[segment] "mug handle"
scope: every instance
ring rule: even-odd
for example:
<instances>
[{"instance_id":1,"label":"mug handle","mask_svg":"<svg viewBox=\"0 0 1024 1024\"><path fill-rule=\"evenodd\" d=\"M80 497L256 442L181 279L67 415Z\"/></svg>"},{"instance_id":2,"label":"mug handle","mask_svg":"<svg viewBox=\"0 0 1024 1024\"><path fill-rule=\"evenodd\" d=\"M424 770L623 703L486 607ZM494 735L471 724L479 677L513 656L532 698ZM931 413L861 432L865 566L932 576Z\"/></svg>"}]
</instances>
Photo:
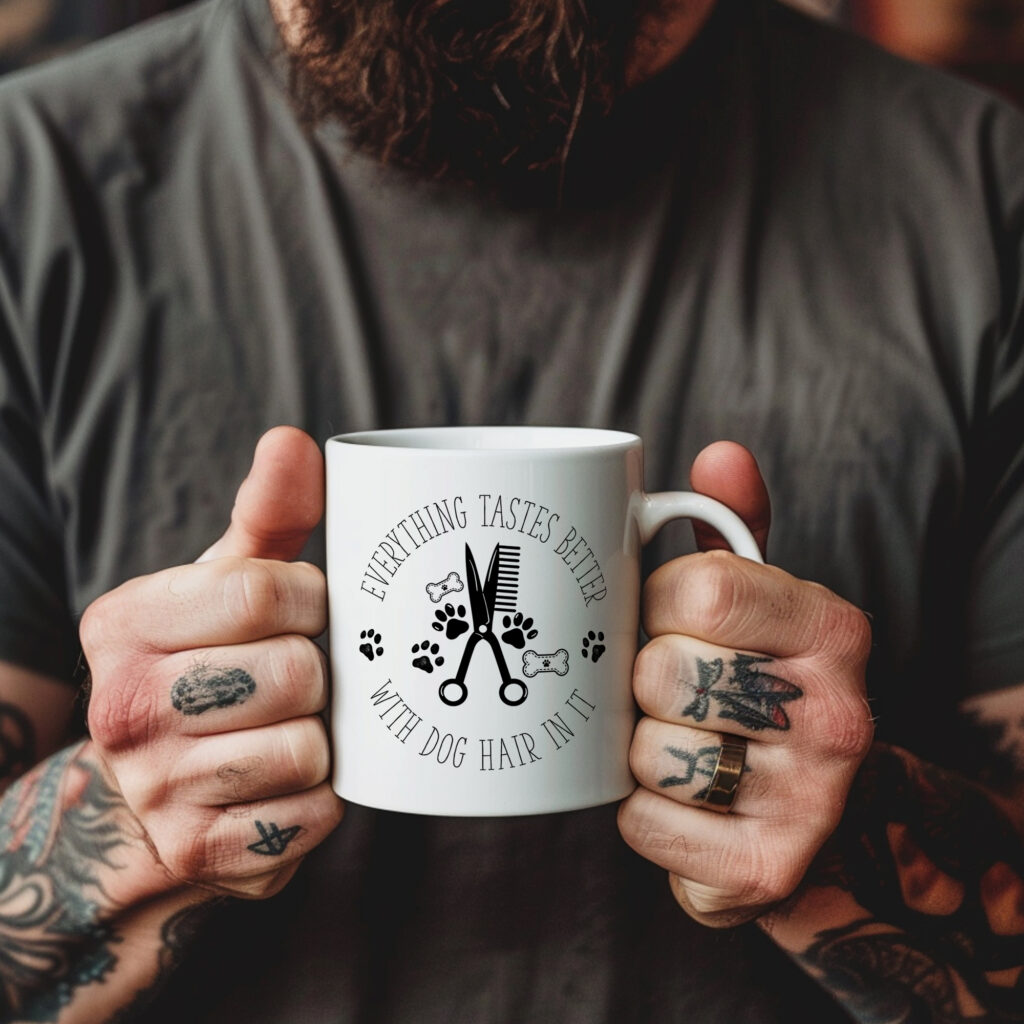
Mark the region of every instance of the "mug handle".
<instances>
[{"instance_id":1,"label":"mug handle","mask_svg":"<svg viewBox=\"0 0 1024 1024\"><path fill-rule=\"evenodd\" d=\"M679 518L697 519L707 523L719 531L736 554L761 564L765 562L752 534L737 514L720 502L706 496L691 492L659 492L648 494L643 494L635 515L639 529L641 543L645 546L668 521Z\"/></svg>"}]
</instances>

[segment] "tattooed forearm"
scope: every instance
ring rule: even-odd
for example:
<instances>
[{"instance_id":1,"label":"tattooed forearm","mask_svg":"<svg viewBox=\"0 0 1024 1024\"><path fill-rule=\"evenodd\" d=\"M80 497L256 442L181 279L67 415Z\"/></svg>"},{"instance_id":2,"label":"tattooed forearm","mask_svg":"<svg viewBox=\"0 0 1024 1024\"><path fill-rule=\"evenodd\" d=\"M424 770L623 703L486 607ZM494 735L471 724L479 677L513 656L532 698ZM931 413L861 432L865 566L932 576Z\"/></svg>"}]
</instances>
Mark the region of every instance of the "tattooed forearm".
<instances>
[{"instance_id":1,"label":"tattooed forearm","mask_svg":"<svg viewBox=\"0 0 1024 1024\"><path fill-rule=\"evenodd\" d=\"M963 1024L964 1015L959 1004L956 981L952 971L903 933L879 929L873 918L855 920L845 927L822 931L803 956L817 968L825 985L847 1008L856 1019L864 1024L891 1024L920 1021L924 1024ZM994 1024L999 1017L977 1018Z\"/></svg>"},{"instance_id":2,"label":"tattooed forearm","mask_svg":"<svg viewBox=\"0 0 1024 1024\"><path fill-rule=\"evenodd\" d=\"M790 723L783 704L801 697L803 691L793 684L762 670L761 666L770 663L772 659L736 653L727 667L723 659L696 659L696 678L689 683L694 697L681 712L683 716L699 721L705 721L714 701L714 709L719 718L732 720L753 731L768 729L789 730Z\"/></svg>"},{"instance_id":3,"label":"tattooed forearm","mask_svg":"<svg viewBox=\"0 0 1024 1024\"><path fill-rule=\"evenodd\" d=\"M113 950L119 939L104 921L100 903L106 897L98 876L101 869L118 869L115 852L125 841L120 814L124 804L92 765L81 759L82 745L59 752L10 789L0 801L0 1020L54 1021L79 987L103 980L118 961Z\"/></svg>"},{"instance_id":4,"label":"tattooed forearm","mask_svg":"<svg viewBox=\"0 0 1024 1024\"><path fill-rule=\"evenodd\" d=\"M186 906L170 916L165 922L161 930L161 940L156 977L151 984L137 993L131 1003L108 1020L107 1024L130 1024L144 1019L140 1014L150 1005L169 979L180 966L215 902L210 902Z\"/></svg>"},{"instance_id":5,"label":"tattooed forearm","mask_svg":"<svg viewBox=\"0 0 1024 1024\"><path fill-rule=\"evenodd\" d=\"M197 665L174 683L171 692L172 705L184 715L200 715L215 708L222 708L244 703L255 693L256 683L248 673L239 668L217 669L202 665Z\"/></svg>"},{"instance_id":6,"label":"tattooed forearm","mask_svg":"<svg viewBox=\"0 0 1024 1024\"><path fill-rule=\"evenodd\" d=\"M0 792L6 783L20 776L35 764L37 760L34 728L28 715L16 705L0 701Z\"/></svg>"},{"instance_id":7,"label":"tattooed forearm","mask_svg":"<svg viewBox=\"0 0 1024 1024\"><path fill-rule=\"evenodd\" d=\"M838 886L872 917L819 931L798 957L864 1021L959 1021L977 1016L986 1021L1024 1021L1024 841L999 805L985 790L961 777L927 765L901 751L876 745L860 773L843 825L807 882L813 886Z\"/></svg>"}]
</instances>

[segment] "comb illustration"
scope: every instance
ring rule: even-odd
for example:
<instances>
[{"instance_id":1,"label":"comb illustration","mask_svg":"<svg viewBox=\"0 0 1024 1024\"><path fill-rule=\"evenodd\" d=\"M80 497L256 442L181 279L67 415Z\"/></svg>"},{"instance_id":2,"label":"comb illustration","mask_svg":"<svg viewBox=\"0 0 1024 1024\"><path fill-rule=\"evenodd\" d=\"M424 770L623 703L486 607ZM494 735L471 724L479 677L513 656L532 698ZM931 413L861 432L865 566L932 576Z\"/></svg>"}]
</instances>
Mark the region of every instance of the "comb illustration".
<instances>
[{"instance_id":1,"label":"comb illustration","mask_svg":"<svg viewBox=\"0 0 1024 1024\"><path fill-rule=\"evenodd\" d=\"M508 706L519 706L528 697L528 689L522 680L512 678L499 641L493 629L495 611L511 612L515 610L518 593L520 566L520 549L516 546L497 544L492 553L485 581L482 585L476 563L470 547L466 544L466 575L474 630L468 639L455 678L445 680L439 687L439 697L447 706L459 706L467 699L468 691L465 681L474 651L482 640L490 646L500 675L499 698Z\"/></svg>"}]
</instances>

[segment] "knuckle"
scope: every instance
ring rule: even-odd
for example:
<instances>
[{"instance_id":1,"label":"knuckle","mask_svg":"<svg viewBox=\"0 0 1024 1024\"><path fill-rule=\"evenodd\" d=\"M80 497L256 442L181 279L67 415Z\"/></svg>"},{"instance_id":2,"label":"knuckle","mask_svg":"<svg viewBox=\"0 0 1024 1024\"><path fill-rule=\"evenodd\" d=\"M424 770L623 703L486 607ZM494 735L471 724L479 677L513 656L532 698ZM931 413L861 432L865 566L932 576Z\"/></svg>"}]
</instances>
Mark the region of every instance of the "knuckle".
<instances>
[{"instance_id":1,"label":"knuckle","mask_svg":"<svg viewBox=\"0 0 1024 1024\"><path fill-rule=\"evenodd\" d=\"M116 591L108 592L95 599L85 610L79 624L79 639L82 649L93 671L108 660L111 652L128 646L126 639L132 617L121 597L121 587Z\"/></svg>"},{"instance_id":2,"label":"knuckle","mask_svg":"<svg viewBox=\"0 0 1024 1024\"><path fill-rule=\"evenodd\" d=\"M230 557L219 561L218 570L224 573L222 584L225 610L231 621L245 630L260 633L272 632L272 624L276 621L279 603L282 596L275 573L267 564L251 559Z\"/></svg>"},{"instance_id":3,"label":"knuckle","mask_svg":"<svg viewBox=\"0 0 1024 1024\"><path fill-rule=\"evenodd\" d=\"M152 589L147 584L145 576L127 581L94 599L86 608L79 623L79 641L92 669L109 660L115 660L124 651L145 652L153 650L146 637L140 635L136 627L138 619L136 611L140 604L152 600Z\"/></svg>"},{"instance_id":4,"label":"knuckle","mask_svg":"<svg viewBox=\"0 0 1024 1024\"><path fill-rule=\"evenodd\" d=\"M278 869L259 876L235 879L225 889L232 895L251 900L261 900L269 898L280 892L288 883L294 875L301 862L301 858L298 858Z\"/></svg>"},{"instance_id":5,"label":"knuckle","mask_svg":"<svg viewBox=\"0 0 1024 1024\"><path fill-rule=\"evenodd\" d=\"M633 686L635 696L640 706L648 710L667 708L672 706L678 675L678 659L675 655L674 645L670 637L664 635L650 640L638 653L634 663Z\"/></svg>"},{"instance_id":6,"label":"knuckle","mask_svg":"<svg viewBox=\"0 0 1024 1024\"><path fill-rule=\"evenodd\" d=\"M302 574L306 577L306 581L309 586L315 590L321 590L326 591L327 583L325 573L321 568L310 562L306 561L298 561L290 564L290 567L293 572Z\"/></svg>"},{"instance_id":7,"label":"knuckle","mask_svg":"<svg viewBox=\"0 0 1024 1024\"><path fill-rule=\"evenodd\" d=\"M319 718L308 717L283 723L278 732L278 738L283 779L296 791L309 789L323 781L329 769L329 748L325 726Z\"/></svg>"},{"instance_id":8,"label":"knuckle","mask_svg":"<svg viewBox=\"0 0 1024 1024\"><path fill-rule=\"evenodd\" d=\"M296 608L301 608L305 616L311 624L315 622L308 635L313 635L326 628L327 584L325 573L315 565L304 563L291 563L278 567L283 579L287 579L289 586L289 597Z\"/></svg>"},{"instance_id":9,"label":"knuckle","mask_svg":"<svg viewBox=\"0 0 1024 1024\"><path fill-rule=\"evenodd\" d=\"M234 828L211 828L202 843L198 843L193 853L198 873L196 877L208 881L228 876L238 869L245 843L240 843Z\"/></svg>"},{"instance_id":10,"label":"knuckle","mask_svg":"<svg viewBox=\"0 0 1024 1024\"><path fill-rule=\"evenodd\" d=\"M619 830L626 842L641 855L646 856L652 836L656 845L665 845L664 835L657 827L656 822L646 806L646 801L642 800L642 790L637 790L618 807L617 818Z\"/></svg>"},{"instance_id":11,"label":"knuckle","mask_svg":"<svg viewBox=\"0 0 1024 1024\"><path fill-rule=\"evenodd\" d=\"M866 754L873 740L873 726L866 702L858 695L844 692L839 694L833 691L832 695L824 698L817 718L817 733L821 744L832 757L841 760L860 761Z\"/></svg>"},{"instance_id":12,"label":"knuckle","mask_svg":"<svg viewBox=\"0 0 1024 1024\"><path fill-rule=\"evenodd\" d=\"M134 771L122 771L117 777L117 782L125 802L132 812L149 831L146 822L167 812L174 799L173 782L169 773L165 773L139 770L137 764Z\"/></svg>"},{"instance_id":13,"label":"knuckle","mask_svg":"<svg viewBox=\"0 0 1024 1024\"><path fill-rule=\"evenodd\" d=\"M681 880L681 886L684 896L684 905L691 911L701 915L713 915L733 908L735 900L733 896L711 886L692 880Z\"/></svg>"},{"instance_id":14,"label":"knuckle","mask_svg":"<svg viewBox=\"0 0 1024 1024\"><path fill-rule=\"evenodd\" d=\"M743 903L739 903L733 894L692 880L688 880L680 884L683 893L677 892L677 897L684 908L706 926L714 928L732 927L750 920L753 915L752 908Z\"/></svg>"},{"instance_id":15,"label":"knuckle","mask_svg":"<svg viewBox=\"0 0 1024 1024\"><path fill-rule=\"evenodd\" d=\"M744 901L747 905L755 907L766 907L782 901L789 896L796 887L798 880L793 877L792 872L783 866L777 866L774 870L761 874L756 878L747 880Z\"/></svg>"},{"instance_id":16,"label":"knuckle","mask_svg":"<svg viewBox=\"0 0 1024 1024\"><path fill-rule=\"evenodd\" d=\"M732 875L728 887L733 894L736 903L750 907L766 907L782 901L792 893L799 883L801 874L792 861L777 850L757 852L756 847L749 856L735 860L732 869Z\"/></svg>"},{"instance_id":17,"label":"knuckle","mask_svg":"<svg viewBox=\"0 0 1024 1024\"><path fill-rule=\"evenodd\" d=\"M90 737L107 750L118 750L145 743L158 734L160 717L158 689L148 674L136 679L130 671L125 671L112 683L97 682L94 676L93 688L89 703L87 720Z\"/></svg>"},{"instance_id":18,"label":"knuckle","mask_svg":"<svg viewBox=\"0 0 1024 1024\"><path fill-rule=\"evenodd\" d=\"M653 723L650 718L644 717L637 723L629 751L629 763L631 772L636 779L642 780L648 776L651 757L649 750L653 738L650 732Z\"/></svg>"},{"instance_id":19,"label":"knuckle","mask_svg":"<svg viewBox=\"0 0 1024 1024\"><path fill-rule=\"evenodd\" d=\"M236 803L242 804L258 800L265 791L267 770L265 758L256 755L247 755L220 765L216 770L216 777L224 793L229 793Z\"/></svg>"},{"instance_id":20,"label":"knuckle","mask_svg":"<svg viewBox=\"0 0 1024 1024\"><path fill-rule=\"evenodd\" d=\"M79 629L79 638L83 651L90 660L95 660L104 647L104 641L108 631L107 625L109 613L109 595L103 595L92 602L86 609L81 618Z\"/></svg>"},{"instance_id":21,"label":"knuckle","mask_svg":"<svg viewBox=\"0 0 1024 1024\"><path fill-rule=\"evenodd\" d=\"M868 659L872 646L872 629L867 616L855 606L827 591L828 598L821 602L817 628L816 647L828 651L835 663L851 665L863 665Z\"/></svg>"},{"instance_id":22,"label":"knuckle","mask_svg":"<svg viewBox=\"0 0 1024 1024\"><path fill-rule=\"evenodd\" d=\"M642 789L638 789L620 805L618 816L619 830L626 842L638 853L654 863L683 874L690 868L699 867L717 858L720 852L717 845L699 836L680 831L671 816L664 814L661 798Z\"/></svg>"},{"instance_id":23,"label":"knuckle","mask_svg":"<svg viewBox=\"0 0 1024 1024\"><path fill-rule=\"evenodd\" d=\"M174 838L161 843L157 835L151 834L159 856L167 870L176 878L184 882L193 883L207 880L215 870L217 841L214 830L209 827L210 822L204 822L202 827L196 827L177 830Z\"/></svg>"},{"instance_id":24,"label":"knuckle","mask_svg":"<svg viewBox=\"0 0 1024 1024\"><path fill-rule=\"evenodd\" d=\"M701 638L711 639L734 628L745 607L743 577L735 565L735 556L726 551L709 551L696 556L685 571L677 577L673 598L678 609L683 609L691 631Z\"/></svg>"},{"instance_id":25,"label":"knuckle","mask_svg":"<svg viewBox=\"0 0 1024 1024\"><path fill-rule=\"evenodd\" d=\"M323 689L324 667L322 654L313 641L301 636L282 637L275 646L272 658L271 675L280 691L284 707L298 713L319 710L320 696Z\"/></svg>"},{"instance_id":26,"label":"knuckle","mask_svg":"<svg viewBox=\"0 0 1024 1024\"><path fill-rule=\"evenodd\" d=\"M868 661L873 647L873 630L868 616L861 610L847 603L847 633L851 660L858 664L863 664Z\"/></svg>"}]
</instances>

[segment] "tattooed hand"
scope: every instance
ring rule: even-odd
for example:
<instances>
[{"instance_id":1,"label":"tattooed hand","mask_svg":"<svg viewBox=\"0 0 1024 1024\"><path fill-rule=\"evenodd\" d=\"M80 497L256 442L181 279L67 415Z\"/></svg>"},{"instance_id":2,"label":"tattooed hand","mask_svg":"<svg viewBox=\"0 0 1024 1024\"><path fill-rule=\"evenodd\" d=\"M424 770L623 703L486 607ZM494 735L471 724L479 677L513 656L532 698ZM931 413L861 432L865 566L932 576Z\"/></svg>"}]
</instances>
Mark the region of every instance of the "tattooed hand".
<instances>
[{"instance_id":1,"label":"tattooed hand","mask_svg":"<svg viewBox=\"0 0 1024 1024\"><path fill-rule=\"evenodd\" d=\"M823 587L721 551L708 551L663 565L646 583L643 606L645 630L651 639L638 656L634 672L634 693L645 715L635 733L630 762L641 787L621 806L619 821L624 838L643 856L668 869L675 898L692 917L712 926L729 926L751 919L791 894L840 818L852 780L871 743L872 733L863 680L871 636L865 615ZM692 486L729 504L745 519L764 549L769 519L767 491L751 455L737 445L721 443L705 450L694 464ZM731 812L720 815L702 806L717 763L723 732L747 738L746 764ZM698 527L702 548L720 547L722 542Z\"/></svg>"},{"instance_id":2,"label":"tattooed hand","mask_svg":"<svg viewBox=\"0 0 1024 1024\"><path fill-rule=\"evenodd\" d=\"M286 561L297 556L323 511L323 464L318 448L306 434L280 427L260 441L251 473L240 489L227 533L196 563L132 580L95 602L82 620L81 640L93 674L88 725L99 754L166 869L178 881L235 894L261 897L275 892L291 877L301 858L339 823L342 806L326 782L330 747L319 713L327 704L326 660L313 640L326 626L326 588L322 573L311 565Z\"/></svg>"}]
</instances>

